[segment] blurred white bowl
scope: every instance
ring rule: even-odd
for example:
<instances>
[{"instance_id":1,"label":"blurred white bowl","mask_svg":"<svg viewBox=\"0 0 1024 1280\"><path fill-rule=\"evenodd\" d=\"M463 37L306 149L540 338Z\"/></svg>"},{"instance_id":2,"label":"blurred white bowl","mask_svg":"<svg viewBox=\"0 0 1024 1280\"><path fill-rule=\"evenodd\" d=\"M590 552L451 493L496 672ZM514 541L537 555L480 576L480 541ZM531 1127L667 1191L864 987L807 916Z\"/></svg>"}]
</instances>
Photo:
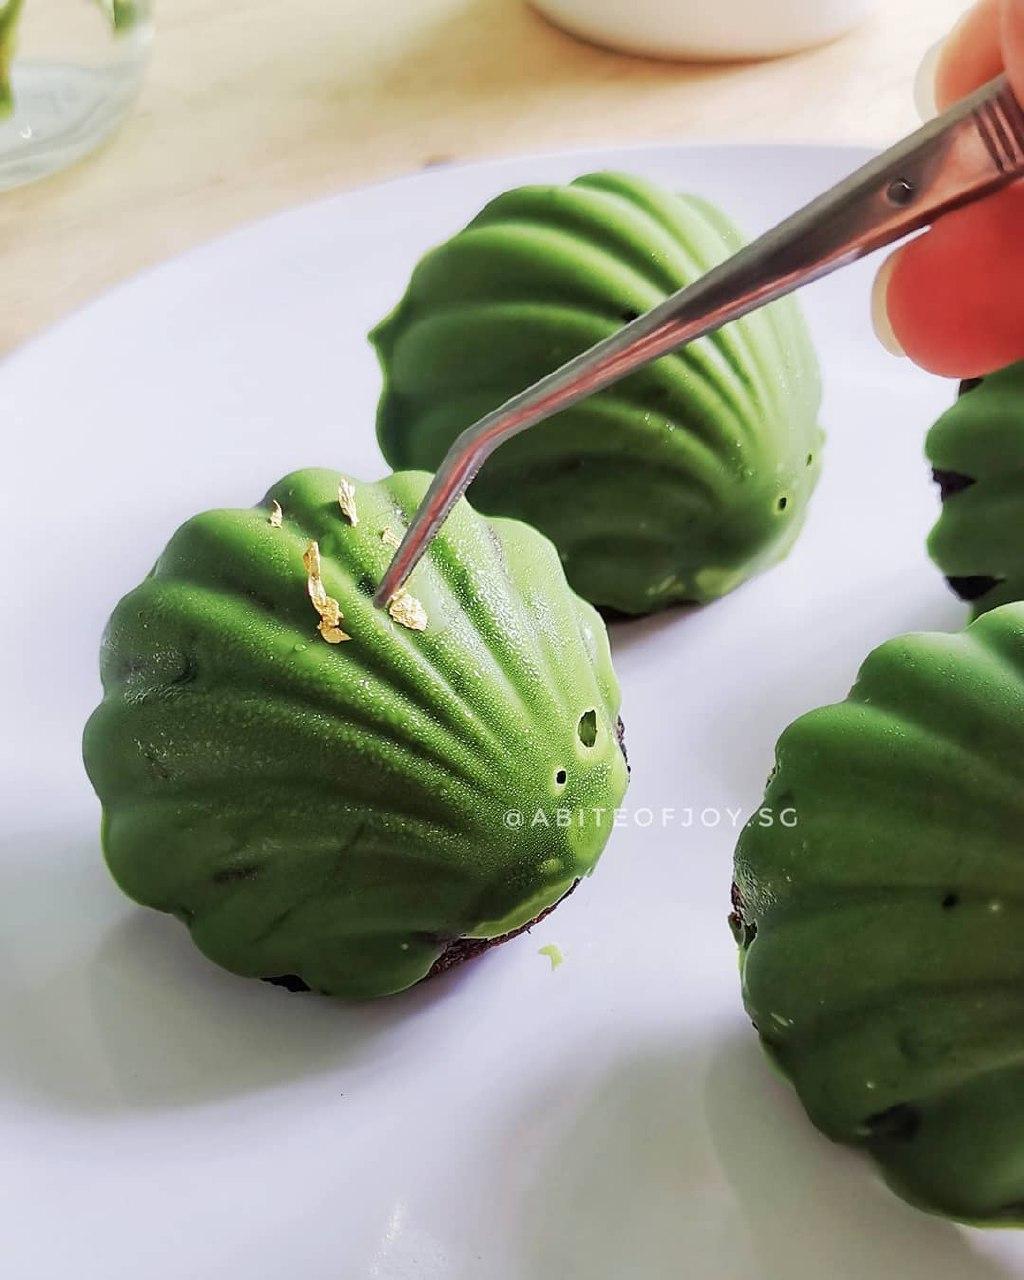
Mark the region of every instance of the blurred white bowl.
<instances>
[{"instance_id":1,"label":"blurred white bowl","mask_svg":"<svg viewBox=\"0 0 1024 1280\"><path fill-rule=\"evenodd\" d=\"M533 7L563 29L597 43L633 53L655 57L700 60L718 60L777 56L826 42L854 27L876 8L877 0L529 0Z\"/></svg>"}]
</instances>

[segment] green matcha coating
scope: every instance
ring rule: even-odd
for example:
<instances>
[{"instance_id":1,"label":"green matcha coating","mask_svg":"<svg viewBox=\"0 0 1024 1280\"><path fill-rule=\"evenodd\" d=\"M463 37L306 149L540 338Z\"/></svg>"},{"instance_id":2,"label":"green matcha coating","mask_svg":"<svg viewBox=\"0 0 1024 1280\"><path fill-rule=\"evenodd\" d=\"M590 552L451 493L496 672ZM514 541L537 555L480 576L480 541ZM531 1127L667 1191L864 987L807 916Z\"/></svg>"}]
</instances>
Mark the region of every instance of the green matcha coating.
<instances>
[{"instance_id":1,"label":"green matcha coating","mask_svg":"<svg viewBox=\"0 0 1024 1280\"><path fill-rule=\"evenodd\" d=\"M88 773L103 804L103 843L110 870L130 898L183 919L203 953L234 973L271 978L291 974L322 993L365 998L398 991L420 980L457 938L500 936L532 920L594 869L627 783L616 731L619 695L602 620L569 590L552 544L521 522L484 519L462 500L408 585L428 616L422 632L400 625L370 600L394 551L381 532L400 535L425 492L430 476L406 472L372 485L354 481L357 525L341 515L337 472L308 469L280 480L258 508L201 514L178 530L146 580L117 605L101 646L104 698L85 729L84 753ZM312 539L320 545L323 588L341 607L347 641L330 645L319 633L302 557ZM559 827L557 811L578 811L583 820ZM579 732L596 715L596 736L588 747ZM281 528L270 520L275 500L284 512ZM509 810L525 815L522 827L508 823Z\"/></svg>"},{"instance_id":2,"label":"green matcha coating","mask_svg":"<svg viewBox=\"0 0 1024 1280\"><path fill-rule=\"evenodd\" d=\"M1024 361L982 379L939 419L927 437L926 451L944 493L942 513L929 538L929 552L958 594L971 602L974 617L1000 605L1024 598Z\"/></svg>"},{"instance_id":3,"label":"green matcha coating","mask_svg":"<svg viewBox=\"0 0 1024 1280\"><path fill-rule=\"evenodd\" d=\"M916 634L889 641L868 657L846 702L814 711L795 722L781 737L764 805L771 811L796 810L796 826L753 818L740 838L736 856L733 927L740 945L744 1002L771 1057L792 1080L813 1123L832 1139L864 1148L878 1160L895 1190L923 1208L965 1220L995 1222L1024 1219L1024 631L1024 604L989 612L962 634Z\"/></svg>"},{"instance_id":4,"label":"green matcha coating","mask_svg":"<svg viewBox=\"0 0 1024 1280\"><path fill-rule=\"evenodd\" d=\"M785 299L700 341L501 446L474 481L473 501L482 511L524 518L555 541L572 587L594 604L640 615L675 603L712 601L785 555L799 531L818 475L823 436L816 422L821 392L815 355L795 302ZM385 376L378 412L378 438L391 465L435 468L460 430L546 373L697 278L741 247L743 239L722 213L698 198L674 195L638 178L606 173L581 177L568 186L536 186L511 191L495 199L460 233L422 258L399 305L371 334Z\"/></svg>"}]
</instances>

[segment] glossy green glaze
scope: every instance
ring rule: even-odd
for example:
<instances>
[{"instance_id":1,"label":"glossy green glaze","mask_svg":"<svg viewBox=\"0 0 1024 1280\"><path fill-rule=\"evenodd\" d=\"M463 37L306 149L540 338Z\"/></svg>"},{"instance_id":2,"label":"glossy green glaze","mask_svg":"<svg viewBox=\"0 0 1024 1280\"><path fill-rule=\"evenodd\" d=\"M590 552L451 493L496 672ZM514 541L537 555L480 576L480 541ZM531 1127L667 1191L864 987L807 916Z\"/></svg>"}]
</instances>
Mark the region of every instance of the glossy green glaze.
<instances>
[{"instance_id":1,"label":"glossy green glaze","mask_svg":"<svg viewBox=\"0 0 1024 1280\"><path fill-rule=\"evenodd\" d=\"M957 403L940 418L928 435L926 450L943 494L942 513L929 538L929 552L956 592L971 603L974 617L1005 603L1024 599L1024 361L984 378L977 385L967 384Z\"/></svg>"},{"instance_id":2,"label":"glossy green glaze","mask_svg":"<svg viewBox=\"0 0 1024 1280\"><path fill-rule=\"evenodd\" d=\"M672 355L500 447L475 480L471 498L481 511L524 518L555 541L573 588L595 604L638 615L680 602L710 602L785 554L799 531L819 470L822 436L816 421L821 393L815 356L795 302L786 299ZM529 187L508 192L490 203L463 231L422 258L398 307L371 335L385 374L378 412L378 437L391 465L435 468L460 430L545 374L701 275L741 247L742 237L720 212L699 199L671 194L644 180L616 174L595 174L564 186Z\"/></svg>"},{"instance_id":3,"label":"glossy green glaze","mask_svg":"<svg viewBox=\"0 0 1024 1280\"><path fill-rule=\"evenodd\" d=\"M832 1139L865 1148L877 1158L895 1189L924 1208L968 1220L998 1222L1024 1217L1024 607L1011 604L987 614L962 634L918 634L892 640L869 656L847 701L803 716L782 735L764 806L774 817L793 809L796 826L755 817L741 836L736 856L733 927L740 943L744 1001L770 1055L793 1082L813 1122Z\"/></svg>"},{"instance_id":4,"label":"glossy green glaze","mask_svg":"<svg viewBox=\"0 0 1024 1280\"><path fill-rule=\"evenodd\" d=\"M103 803L103 841L109 867L125 892L139 902L180 917L205 955L235 973L265 977L295 975L325 993L364 998L397 991L423 978L455 939L497 937L535 918L593 869L627 782L616 730L619 695L603 625L594 610L568 590L556 552L546 539L520 522L484 519L461 501L408 586L426 612L426 630L413 631L372 606L371 595L394 551L381 533L400 536L430 477L412 472L355 487L356 526L341 515L337 472L310 470L287 476L256 509L214 511L192 519L176 533L148 578L116 607L102 645L103 700L86 727L84 749L88 773ZM325 592L340 604L347 641L330 645L319 633L302 557L312 539L319 543ZM284 511L281 528L269 520L274 500ZM558 810L582 816L560 827ZM509 810L524 814L523 826L510 825Z\"/></svg>"}]
</instances>

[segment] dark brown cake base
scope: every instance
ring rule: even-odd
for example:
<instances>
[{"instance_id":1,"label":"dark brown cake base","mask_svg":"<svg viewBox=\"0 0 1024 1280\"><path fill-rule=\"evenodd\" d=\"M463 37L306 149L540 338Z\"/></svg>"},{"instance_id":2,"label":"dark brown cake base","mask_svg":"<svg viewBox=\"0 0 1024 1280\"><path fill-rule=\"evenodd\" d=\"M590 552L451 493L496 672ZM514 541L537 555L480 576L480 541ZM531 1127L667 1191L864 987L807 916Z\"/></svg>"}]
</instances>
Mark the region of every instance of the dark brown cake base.
<instances>
[{"instance_id":1,"label":"dark brown cake base","mask_svg":"<svg viewBox=\"0 0 1024 1280\"><path fill-rule=\"evenodd\" d=\"M529 933L532 928L543 920L574 892L579 883L578 878L563 896L530 921L516 929L505 934L491 938L459 938L450 943L441 954L421 981L426 981L461 965L485 952L525 933Z\"/></svg>"},{"instance_id":2,"label":"dark brown cake base","mask_svg":"<svg viewBox=\"0 0 1024 1280\"><path fill-rule=\"evenodd\" d=\"M563 896L524 925L505 934L491 938L460 938L450 941L421 981L425 981L462 965L487 951L529 931L549 915L574 892L579 883L578 878ZM270 984L281 987L291 992L305 992L311 990L302 978L292 973L263 979ZM618 744L629 772L630 768L625 743L624 723L619 716L616 727Z\"/></svg>"},{"instance_id":3,"label":"dark brown cake base","mask_svg":"<svg viewBox=\"0 0 1024 1280\"><path fill-rule=\"evenodd\" d=\"M564 895L527 923L508 933L490 938L473 938L467 937L456 939L449 943L435 961L420 983L456 968L489 950L528 932L556 909L575 889L579 883L578 878ZM263 979L270 984L281 987L290 992L307 992L311 989L299 975L281 975Z\"/></svg>"}]
</instances>

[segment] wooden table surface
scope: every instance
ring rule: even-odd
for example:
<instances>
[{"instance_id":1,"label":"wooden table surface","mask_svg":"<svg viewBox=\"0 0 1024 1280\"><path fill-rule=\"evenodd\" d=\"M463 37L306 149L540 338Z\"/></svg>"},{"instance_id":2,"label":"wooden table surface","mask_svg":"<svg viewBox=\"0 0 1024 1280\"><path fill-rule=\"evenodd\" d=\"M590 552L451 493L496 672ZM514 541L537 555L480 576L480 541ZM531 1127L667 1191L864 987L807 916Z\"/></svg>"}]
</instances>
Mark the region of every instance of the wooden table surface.
<instances>
[{"instance_id":1,"label":"wooden table surface","mask_svg":"<svg viewBox=\"0 0 1024 1280\"><path fill-rule=\"evenodd\" d=\"M1 351L9 349L122 278L248 220L370 180L444 161L616 142L676 139L740 139L884 143L915 126L912 80L923 53L956 21L965 0L882 0L876 19L828 47L765 63L689 66L641 60L590 47L554 29L518 0L175 0L157 0L157 36L146 86L132 116L102 151L66 173L0 196Z\"/></svg>"}]
</instances>

